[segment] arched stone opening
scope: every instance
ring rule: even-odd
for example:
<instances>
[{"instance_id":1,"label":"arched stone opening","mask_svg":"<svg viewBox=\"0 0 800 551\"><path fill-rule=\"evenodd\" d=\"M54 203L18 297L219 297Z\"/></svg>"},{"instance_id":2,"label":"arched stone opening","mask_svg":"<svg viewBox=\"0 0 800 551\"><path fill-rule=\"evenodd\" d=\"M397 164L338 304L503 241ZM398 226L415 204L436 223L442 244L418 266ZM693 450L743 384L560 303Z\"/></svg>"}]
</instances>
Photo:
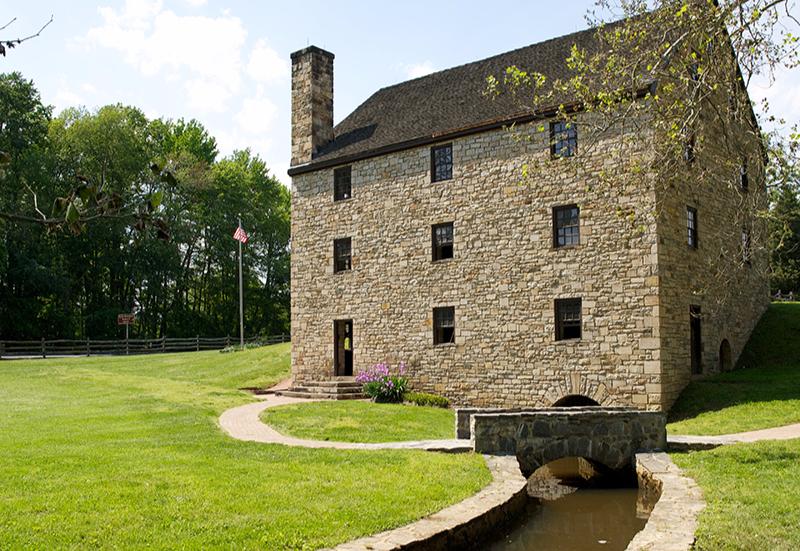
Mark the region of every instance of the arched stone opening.
<instances>
[{"instance_id":1,"label":"arched stone opening","mask_svg":"<svg viewBox=\"0 0 800 551\"><path fill-rule=\"evenodd\" d=\"M541 440L535 443L531 442L527 445L518 445L516 455L522 474L527 478L534 474L538 469L560 459L571 457L581 458L591 464L595 470L605 473L612 471L617 471L631 467L634 450L632 444L627 441L616 445L612 445L606 441L593 442L592 437L574 436L566 436L557 439Z\"/></svg>"},{"instance_id":2,"label":"arched stone opening","mask_svg":"<svg viewBox=\"0 0 800 551\"><path fill-rule=\"evenodd\" d=\"M726 372L732 370L732 356L730 344L727 339L723 339L720 345L719 352L719 372Z\"/></svg>"},{"instance_id":3,"label":"arched stone opening","mask_svg":"<svg viewBox=\"0 0 800 551\"><path fill-rule=\"evenodd\" d=\"M574 394L563 396L553 404L552 407L576 407L597 406L601 405L597 401L584 395Z\"/></svg>"}]
</instances>

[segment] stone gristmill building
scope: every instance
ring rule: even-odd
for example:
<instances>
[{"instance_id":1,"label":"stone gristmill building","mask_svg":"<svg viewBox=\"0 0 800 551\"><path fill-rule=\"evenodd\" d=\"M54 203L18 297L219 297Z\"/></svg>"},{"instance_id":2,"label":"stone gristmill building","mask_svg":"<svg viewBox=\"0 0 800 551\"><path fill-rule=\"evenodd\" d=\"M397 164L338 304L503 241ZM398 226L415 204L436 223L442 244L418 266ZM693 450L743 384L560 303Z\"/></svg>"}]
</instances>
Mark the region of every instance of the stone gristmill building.
<instances>
[{"instance_id":1,"label":"stone gristmill building","mask_svg":"<svg viewBox=\"0 0 800 551\"><path fill-rule=\"evenodd\" d=\"M749 247L750 231L714 232L750 215L766 204L763 163L757 144L743 145L750 165L740 173L741 183L716 190L697 190L690 183L670 190L590 186L607 159L602 147L582 151L580 125L567 125L547 113L520 113L519 105L502 96L491 101L485 97L486 79L512 65L559 77L572 44L590 45L595 33L590 29L380 89L334 127L333 110L333 54L313 46L292 53L292 375L296 393L331 387L379 361L407 362L412 387L448 396L457 405L506 407L599 404L667 410L691 377L731 368L768 303L765 253L755 247L724 281L724 294L702 262L711 255L739 255ZM653 213L635 234L619 212ZM523 164L538 158L548 167L519 184ZM513 122L516 133L527 133L528 139L514 139L508 128ZM648 136L641 136L641 155L647 155ZM703 150L697 150L695 163L703 163ZM584 155L583 163L571 165L572 158Z\"/></svg>"}]
</instances>

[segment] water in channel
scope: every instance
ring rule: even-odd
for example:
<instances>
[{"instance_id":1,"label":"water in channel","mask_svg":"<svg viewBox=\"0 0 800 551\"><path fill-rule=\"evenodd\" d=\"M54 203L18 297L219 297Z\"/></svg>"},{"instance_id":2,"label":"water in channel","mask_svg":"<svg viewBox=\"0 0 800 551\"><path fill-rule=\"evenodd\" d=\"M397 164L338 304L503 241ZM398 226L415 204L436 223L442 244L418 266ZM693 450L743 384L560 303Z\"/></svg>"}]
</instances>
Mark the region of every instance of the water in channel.
<instances>
[{"instance_id":1,"label":"water in channel","mask_svg":"<svg viewBox=\"0 0 800 551\"><path fill-rule=\"evenodd\" d=\"M637 488L632 474L610 476L597 473L587 461L576 458L565 458L540 469L529 479L529 501L526 512L511 526L506 527L493 543L488 544L485 548L494 551L594 551L620 551L625 549L633 537L644 527L655 500Z\"/></svg>"}]
</instances>

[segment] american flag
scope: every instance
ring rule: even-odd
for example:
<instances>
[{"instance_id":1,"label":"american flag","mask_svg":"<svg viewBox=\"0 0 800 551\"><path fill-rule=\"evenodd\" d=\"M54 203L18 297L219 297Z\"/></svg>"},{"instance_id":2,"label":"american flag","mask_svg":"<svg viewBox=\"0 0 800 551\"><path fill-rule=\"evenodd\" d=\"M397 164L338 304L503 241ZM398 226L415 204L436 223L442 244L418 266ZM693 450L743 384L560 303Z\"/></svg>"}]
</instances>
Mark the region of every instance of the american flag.
<instances>
[{"instance_id":1,"label":"american flag","mask_svg":"<svg viewBox=\"0 0 800 551\"><path fill-rule=\"evenodd\" d=\"M241 226L238 226L233 236L233 238L239 241L244 244L246 244L249 238L249 237L246 232L245 232Z\"/></svg>"}]
</instances>

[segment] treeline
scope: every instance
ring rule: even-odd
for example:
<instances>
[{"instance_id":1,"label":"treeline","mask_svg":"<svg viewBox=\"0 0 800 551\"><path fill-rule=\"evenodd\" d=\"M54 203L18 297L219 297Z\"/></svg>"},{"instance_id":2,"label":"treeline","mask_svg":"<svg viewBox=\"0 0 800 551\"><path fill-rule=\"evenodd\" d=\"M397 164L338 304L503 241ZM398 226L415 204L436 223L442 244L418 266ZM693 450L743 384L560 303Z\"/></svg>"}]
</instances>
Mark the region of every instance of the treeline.
<instances>
[{"instance_id":1,"label":"treeline","mask_svg":"<svg viewBox=\"0 0 800 551\"><path fill-rule=\"evenodd\" d=\"M43 105L34 84L16 73L0 75L0 148L11 160L0 175L0 212L37 217L37 210L47 215L57 198L74 188L76 179L93 183L122 203L139 204L143 197L159 196L160 205L153 214L160 223L135 226L129 218L109 216L88 221L80 228L55 228L22 219L0 219L0 339L77 338L104 338L120 336L122 329L115 324L119 313L136 311L137 321L130 334L137 337L238 335L237 243L232 237L239 214L251 240L244 247L245 328L249 335L287 333L289 328L289 270L290 194L259 157L245 150L220 159L215 140L198 121L149 120L138 108L112 104L94 112L70 108L54 117L51 107ZM176 181L153 179L150 169L152 163L170 168Z\"/></svg>"}]
</instances>

